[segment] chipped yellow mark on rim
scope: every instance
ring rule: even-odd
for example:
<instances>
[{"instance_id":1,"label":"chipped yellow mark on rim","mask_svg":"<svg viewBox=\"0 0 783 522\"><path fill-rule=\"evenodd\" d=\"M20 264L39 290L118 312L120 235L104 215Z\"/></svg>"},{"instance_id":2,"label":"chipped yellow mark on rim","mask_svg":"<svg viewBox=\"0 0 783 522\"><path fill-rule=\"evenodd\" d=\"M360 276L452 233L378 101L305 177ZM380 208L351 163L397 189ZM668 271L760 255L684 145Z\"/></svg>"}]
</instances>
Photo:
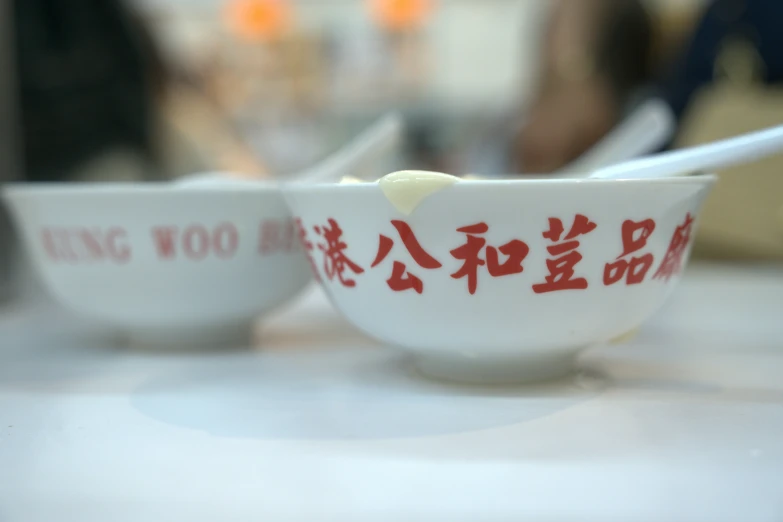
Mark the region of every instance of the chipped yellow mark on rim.
<instances>
[{"instance_id":1,"label":"chipped yellow mark on rim","mask_svg":"<svg viewBox=\"0 0 783 522\"><path fill-rule=\"evenodd\" d=\"M609 341L609 344L623 344L628 342L632 340L637 336L639 332L638 327Z\"/></svg>"},{"instance_id":2,"label":"chipped yellow mark on rim","mask_svg":"<svg viewBox=\"0 0 783 522\"><path fill-rule=\"evenodd\" d=\"M427 197L459 181L458 177L442 173L422 171L400 171L386 175L377 182L388 201L400 212L409 216Z\"/></svg>"}]
</instances>

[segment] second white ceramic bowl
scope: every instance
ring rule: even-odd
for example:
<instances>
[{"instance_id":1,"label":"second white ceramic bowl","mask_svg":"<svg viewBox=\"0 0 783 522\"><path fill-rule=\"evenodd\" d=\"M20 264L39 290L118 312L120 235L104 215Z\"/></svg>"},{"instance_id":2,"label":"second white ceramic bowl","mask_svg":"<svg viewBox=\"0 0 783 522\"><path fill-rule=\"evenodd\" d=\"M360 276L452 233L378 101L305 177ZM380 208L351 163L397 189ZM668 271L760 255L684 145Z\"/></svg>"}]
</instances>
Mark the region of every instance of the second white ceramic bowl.
<instances>
[{"instance_id":1,"label":"second white ceramic bowl","mask_svg":"<svg viewBox=\"0 0 783 522\"><path fill-rule=\"evenodd\" d=\"M317 275L336 307L357 327L376 338L413 354L416 364L424 373L453 380L480 382L520 381L550 378L571 371L575 355L586 346L610 340L637 327L658 310L677 285L689 255L699 210L713 183L712 175L658 180L560 180L556 179L461 181L431 193L411 211L392 204L378 183L291 185L284 191L293 213L300 221L305 244Z\"/></svg>"},{"instance_id":2,"label":"second white ceramic bowl","mask_svg":"<svg viewBox=\"0 0 783 522\"><path fill-rule=\"evenodd\" d=\"M5 186L4 193L29 256L45 284L55 298L70 309L127 331L135 341L147 344L211 343L246 338L253 320L296 295L311 279L307 260L301 250L295 226L276 183L255 182L238 184L179 186L175 184L25 184Z\"/></svg>"}]
</instances>

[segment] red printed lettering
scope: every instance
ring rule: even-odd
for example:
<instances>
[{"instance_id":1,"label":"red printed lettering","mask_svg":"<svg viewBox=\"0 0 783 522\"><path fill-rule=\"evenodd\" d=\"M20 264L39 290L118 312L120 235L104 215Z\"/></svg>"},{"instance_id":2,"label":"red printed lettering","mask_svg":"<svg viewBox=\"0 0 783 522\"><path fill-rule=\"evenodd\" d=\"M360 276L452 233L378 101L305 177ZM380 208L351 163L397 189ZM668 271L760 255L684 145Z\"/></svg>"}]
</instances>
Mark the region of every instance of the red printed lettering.
<instances>
[{"instance_id":1,"label":"red printed lettering","mask_svg":"<svg viewBox=\"0 0 783 522\"><path fill-rule=\"evenodd\" d=\"M56 262L66 261L71 262L77 262L78 258L76 254L73 250L71 244L68 231L64 229L53 229L47 228L42 231L42 236L44 248L50 260Z\"/></svg>"},{"instance_id":2,"label":"red printed lettering","mask_svg":"<svg viewBox=\"0 0 783 522\"><path fill-rule=\"evenodd\" d=\"M78 233L79 238L89 257L98 260L104 258L104 251L102 243L103 238L93 230L81 229Z\"/></svg>"},{"instance_id":3,"label":"red printed lettering","mask_svg":"<svg viewBox=\"0 0 783 522\"><path fill-rule=\"evenodd\" d=\"M178 231L177 227L156 227L152 229L152 235L159 259L172 259L176 257L176 242Z\"/></svg>"},{"instance_id":4,"label":"red printed lettering","mask_svg":"<svg viewBox=\"0 0 783 522\"><path fill-rule=\"evenodd\" d=\"M533 285L534 292L538 294L567 290L582 290L588 288L588 281L582 277L575 277L575 267L582 260L582 256L579 252L580 242L577 238L588 234L596 229L597 225L589 220L585 215L577 214L569 231L565 238L561 238L565 230L561 220L557 218L549 218L549 230L542 234L545 239L549 239L554 244L546 248L551 257L546 263L549 274L545 278L545 282Z\"/></svg>"},{"instance_id":5,"label":"red printed lettering","mask_svg":"<svg viewBox=\"0 0 783 522\"><path fill-rule=\"evenodd\" d=\"M200 225L193 225L186 228L183 234L183 251L188 258L195 260L201 260L205 258L209 252L210 242L210 236L206 228Z\"/></svg>"},{"instance_id":6,"label":"red printed lettering","mask_svg":"<svg viewBox=\"0 0 783 522\"><path fill-rule=\"evenodd\" d=\"M41 234L42 238L42 242L43 246L48 258L52 261L57 261L60 257L60 253L58 249L56 240L53 236L53 231L47 228L43 230Z\"/></svg>"},{"instance_id":7,"label":"red printed lettering","mask_svg":"<svg viewBox=\"0 0 783 522\"><path fill-rule=\"evenodd\" d=\"M655 229L656 225L652 218L639 222L627 220L623 223L621 231L622 235L623 251L614 262L605 264L603 280L605 286L614 285L625 277L627 285L639 284L643 282L654 261L654 256L650 253L626 259L645 247L648 239Z\"/></svg>"},{"instance_id":8,"label":"red printed lettering","mask_svg":"<svg viewBox=\"0 0 783 522\"><path fill-rule=\"evenodd\" d=\"M131 249L127 242L127 234L125 230L119 227L111 227L105 230L97 228L92 229L82 228L46 228L42 230L41 235L44 251L50 260L56 262L67 262L75 264L89 262L109 261L119 264L127 263L131 257Z\"/></svg>"},{"instance_id":9,"label":"red printed lettering","mask_svg":"<svg viewBox=\"0 0 783 522\"><path fill-rule=\"evenodd\" d=\"M282 248L287 252L292 252L296 250L298 243L296 239L297 237L297 232L296 225L293 219L290 219L285 222L284 231L282 242Z\"/></svg>"},{"instance_id":10,"label":"red printed lettering","mask_svg":"<svg viewBox=\"0 0 783 522\"><path fill-rule=\"evenodd\" d=\"M263 255L269 255L278 250L280 241L280 225L278 221L272 220L264 220L260 226L259 253Z\"/></svg>"},{"instance_id":11,"label":"red printed lettering","mask_svg":"<svg viewBox=\"0 0 783 522\"><path fill-rule=\"evenodd\" d=\"M328 222L328 226L314 226L313 230L326 241L318 245L319 250L323 251L323 266L325 275L331 282L336 276L340 284L346 287L356 287L355 280L348 278L345 272L349 270L356 275L362 274L365 270L349 258L345 252L348 246L342 239L343 231L335 220L329 217Z\"/></svg>"},{"instance_id":12,"label":"red printed lettering","mask_svg":"<svg viewBox=\"0 0 783 522\"><path fill-rule=\"evenodd\" d=\"M664 259L654 275L652 279L662 279L667 283L674 275L681 274L684 254L691 240L691 236L694 219L689 212L687 213L684 222L676 228L666 253Z\"/></svg>"},{"instance_id":13,"label":"red printed lettering","mask_svg":"<svg viewBox=\"0 0 783 522\"><path fill-rule=\"evenodd\" d=\"M127 234L125 230L121 228L112 228L107 232L106 239L106 248L109 255L109 258L121 263L128 262L131 256L131 250L129 245L123 241L127 239Z\"/></svg>"},{"instance_id":14,"label":"red printed lettering","mask_svg":"<svg viewBox=\"0 0 783 522\"><path fill-rule=\"evenodd\" d=\"M441 263L433 257L422 247L411 228L406 222L399 220L392 220L391 223L409 254L419 267L430 270L442 267ZM387 281L388 288L398 292L412 290L419 294L423 294L424 286L422 280L408 271L407 266L399 261L394 261L391 274ZM384 261L393 249L394 241L387 236L380 234L379 239L379 249L370 268L374 268Z\"/></svg>"},{"instance_id":15,"label":"red printed lettering","mask_svg":"<svg viewBox=\"0 0 783 522\"><path fill-rule=\"evenodd\" d=\"M218 258L227 259L233 257L237 250L239 241L238 232L235 226L231 223L222 223L216 227L213 233L213 243L212 247Z\"/></svg>"},{"instance_id":16,"label":"red printed lettering","mask_svg":"<svg viewBox=\"0 0 783 522\"><path fill-rule=\"evenodd\" d=\"M210 231L207 227L197 224L186 227L181 234L179 228L175 226L162 226L154 227L151 232L158 258L162 260L176 260L180 248L186 259L196 261L200 261L206 258L211 254L220 259L230 259L235 255L239 247L239 235L238 230L234 224L229 222L219 224Z\"/></svg>"},{"instance_id":17,"label":"red printed lettering","mask_svg":"<svg viewBox=\"0 0 783 522\"><path fill-rule=\"evenodd\" d=\"M486 246L487 241L481 236L489 231L489 226L482 222L470 226L459 228L458 232L466 234L466 243L450 252L454 258L463 261L462 268L450 276L456 279L467 277L469 294L473 295L476 291L479 267L486 265L487 270L491 277L500 277L524 272L523 263L529 252L529 246L516 238L498 247ZM480 256L486 245L485 260ZM506 257L505 261L501 263L499 253Z\"/></svg>"},{"instance_id":18,"label":"red printed lettering","mask_svg":"<svg viewBox=\"0 0 783 522\"><path fill-rule=\"evenodd\" d=\"M271 255L277 252L291 252L296 248L297 227L296 220L291 219L284 222L273 220L264 220L259 227L259 241L258 252L263 256Z\"/></svg>"},{"instance_id":19,"label":"red printed lettering","mask_svg":"<svg viewBox=\"0 0 783 522\"><path fill-rule=\"evenodd\" d=\"M316 280L320 282L321 278L316 266L314 258L312 254L314 247L313 243L309 241L307 231L301 219L302 218L295 218L294 222L298 232L298 238L301 245L304 250L309 262L313 276Z\"/></svg>"}]
</instances>

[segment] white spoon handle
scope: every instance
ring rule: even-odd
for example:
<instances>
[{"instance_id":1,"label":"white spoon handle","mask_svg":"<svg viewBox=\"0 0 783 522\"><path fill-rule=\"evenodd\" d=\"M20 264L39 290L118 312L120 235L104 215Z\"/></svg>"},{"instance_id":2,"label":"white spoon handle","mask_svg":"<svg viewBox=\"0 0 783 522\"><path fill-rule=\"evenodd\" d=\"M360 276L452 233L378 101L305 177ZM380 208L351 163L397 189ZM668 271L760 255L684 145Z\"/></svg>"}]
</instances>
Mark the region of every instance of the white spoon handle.
<instances>
[{"instance_id":1,"label":"white spoon handle","mask_svg":"<svg viewBox=\"0 0 783 522\"><path fill-rule=\"evenodd\" d=\"M623 121L596 145L567 167L560 173L579 173L583 176L586 172L633 159L654 152L665 144L672 135L675 127L675 118L668 104L658 98L653 98L640 105Z\"/></svg>"},{"instance_id":2,"label":"white spoon handle","mask_svg":"<svg viewBox=\"0 0 783 522\"><path fill-rule=\"evenodd\" d=\"M757 160L783 151L783 125L750 133L744 135L686 149L650 156L600 169L592 173L590 177L602 179L612 178L635 179L666 177L690 174L696 172L705 172L722 169Z\"/></svg>"},{"instance_id":3,"label":"white spoon handle","mask_svg":"<svg viewBox=\"0 0 783 522\"><path fill-rule=\"evenodd\" d=\"M403 120L397 113L390 113L383 117L342 148L316 165L291 177L291 181L303 182L335 181L345 175L351 174L353 169L366 162L383 154L394 146L402 138Z\"/></svg>"}]
</instances>

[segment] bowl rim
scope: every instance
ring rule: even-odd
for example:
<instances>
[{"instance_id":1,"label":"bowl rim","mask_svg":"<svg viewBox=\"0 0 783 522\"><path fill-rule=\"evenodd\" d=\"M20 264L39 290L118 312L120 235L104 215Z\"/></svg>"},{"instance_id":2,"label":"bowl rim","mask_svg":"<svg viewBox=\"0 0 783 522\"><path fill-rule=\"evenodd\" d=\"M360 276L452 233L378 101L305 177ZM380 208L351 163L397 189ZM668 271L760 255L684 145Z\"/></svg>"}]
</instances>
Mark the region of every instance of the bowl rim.
<instances>
[{"instance_id":1,"label":"bowl rim","mask_svg":"<svg viewBox=\"0 0 783 522\"><path fill-rule=\"evenodd\" d=\"M467 186L486 188L496 187L506 189L518 187L532 188L539 187L593 185L637 186L642 185L691 185L710 186L718 180L718 175L710 173L705 173L687 176L675 176L660 178L634 178L620 179L539 177L532 179L519 178L460 179L450 186ZM354 183L321 182L317 183L301 181L280 184L283 192L300 192L316 191L320 192L333 190L348 191L366 190L378 186L378 181Z\"/></svg>"},{"instance_id":2,"label":"bowl rim","mask_svg":"<svg viewBox=\"0 0 783 522\"><path fill-rule=\"evenodd\" d=\"M196 184L184 186L170 181L122 182L28 182L16 181L4 183L1 189L2 197L9 198L20 196L37 196L50 197L54 196L125 195L178 195L211 193L232 195L247 194L323 191L361 191L371 189L378 186L378 181L357 183L319 182L275 180L248 180L238 184L214 185L200 185ZM719 178L714 174L696 174L698 175L639 179L614 179L539 177L530 179L518 178L460 179L454 185L487 188L494 187L506 189L517 187L531 188L536 187L594 185L634 186L639 185L712 185Z\"/></svg>"},{"instance_id":3,"label":"bowl rim","mask_svg":"<svg viewBox=\"0 0 783 522\"><path fill-rule=\"evenodd\" d=\"M179 195L213 193L233 195L259 193L272 194L280 194L282 190L281 182L272 180L252 180L241 184L213 185L199 185L195 184L184 186L168 181L124 182L19 182L19 181L4 183L0 190L4 198L13 198L17 196L41 196L46 197L57 196L122 195Z\"/></svg>"}]
</instances>

